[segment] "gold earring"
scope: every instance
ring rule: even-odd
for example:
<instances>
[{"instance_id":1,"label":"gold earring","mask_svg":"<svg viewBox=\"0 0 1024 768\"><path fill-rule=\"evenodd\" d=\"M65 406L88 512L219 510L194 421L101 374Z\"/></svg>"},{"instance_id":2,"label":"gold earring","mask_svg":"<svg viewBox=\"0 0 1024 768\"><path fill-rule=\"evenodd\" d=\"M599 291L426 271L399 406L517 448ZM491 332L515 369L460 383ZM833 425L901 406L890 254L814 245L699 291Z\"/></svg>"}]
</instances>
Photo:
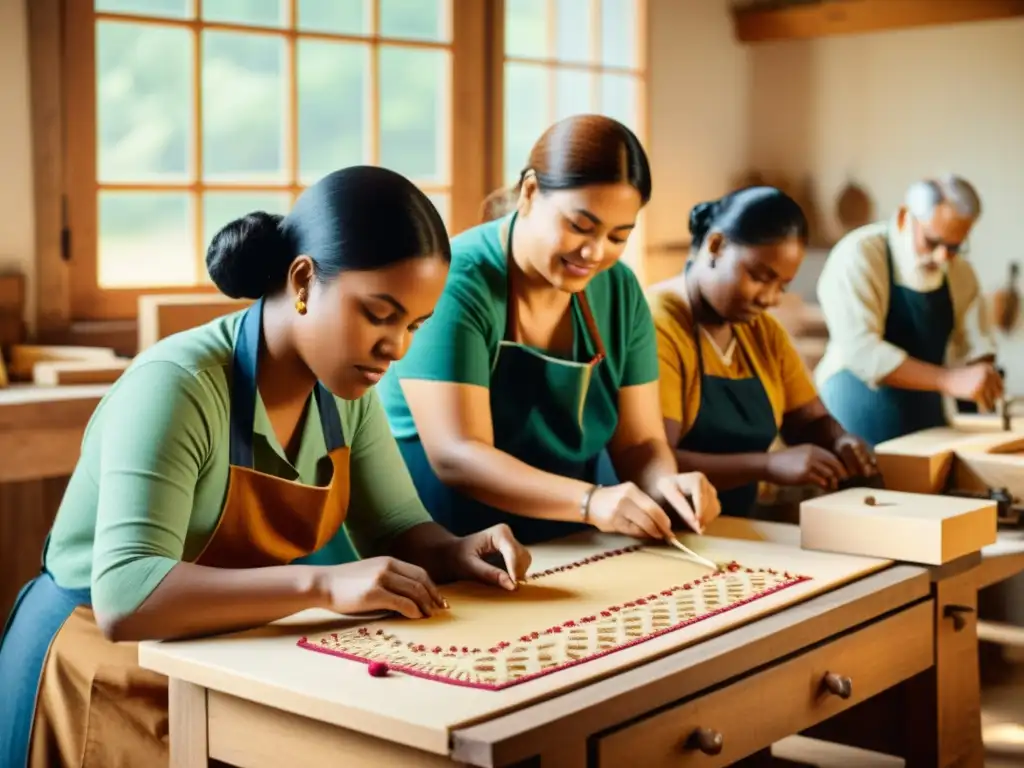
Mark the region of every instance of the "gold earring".
<instances>
[{"instance_id":1,"label":"gold earring","mask_svg":"<svg viewBox=\"0 0 1024 768\"><path fill-rule=\"evenodd\" d=\"M300 290L297 298L295 304L296 311L301 315L305 315L307 311L307 308L305 300L305 290Z\"/></svg>"}]
</instances>

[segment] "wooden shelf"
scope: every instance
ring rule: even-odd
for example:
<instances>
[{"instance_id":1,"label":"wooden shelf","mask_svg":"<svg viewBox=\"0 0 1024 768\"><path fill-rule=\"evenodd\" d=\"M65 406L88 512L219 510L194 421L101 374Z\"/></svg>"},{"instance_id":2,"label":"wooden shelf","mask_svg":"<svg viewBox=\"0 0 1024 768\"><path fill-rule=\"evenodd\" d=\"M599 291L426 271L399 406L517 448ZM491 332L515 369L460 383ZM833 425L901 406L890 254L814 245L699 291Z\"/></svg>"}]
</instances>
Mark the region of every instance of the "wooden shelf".
<instances>
[{"instance_id":1,"label":"wooden shelf","mask_svg":"<svg viewBox=\"0 0 1024 768\"><path fill-rule=\"evenodd\" d=\"M1000 19L1024 16L1024 0L827 0L821 3L774 9L738 9L733 12L735 33L738 41L750 43L804 39Z\"/></svg>"}]
</instances>

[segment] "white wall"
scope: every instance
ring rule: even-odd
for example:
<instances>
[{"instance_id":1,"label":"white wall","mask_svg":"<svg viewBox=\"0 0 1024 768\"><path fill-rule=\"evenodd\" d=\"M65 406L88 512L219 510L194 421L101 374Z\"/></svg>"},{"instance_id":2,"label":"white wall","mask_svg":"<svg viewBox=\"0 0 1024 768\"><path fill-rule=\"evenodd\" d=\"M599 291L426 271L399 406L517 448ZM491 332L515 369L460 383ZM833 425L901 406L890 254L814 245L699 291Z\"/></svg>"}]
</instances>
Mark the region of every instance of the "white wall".
<instances>
[{"instance_id":1,"label":"white wall","mask_svg":"<svg viewBox=\"0 0 1024 768\"><path fill-rule=\"evenodd\" d=\"M0 127L0 271L21 271L32 281L35 272L34 237L33 176L29 92L29 76L25 0L0 0ZM30 283L27 299L26 320L34 321L35 305L34 287Z\"/></svg>"},{"instance_id":2,"label":"white wall","mask_svg":"<svg viewBox=\"0 0 1024 768\"><path fill-rule=\"evenodd\" d=\"M728 0L648 0L649 45L649 148L653 174L653 196L646 213L647 243L651 247L688 238L688 213L693 204L725 193L731 180L745 169L749 127L747 94L749 74L749 50L733 40Z\"/></svg>"},{"instance_id":3,"label":"white wall","mask_svg":"<svg viewBox=\"0 0 1024 768\"><path fill-rule=\"evenodd\" d=\"M750 49L750 162L758 167L794 174L811 173L819 192L818 209L826 213L833 209L835 195L849 174L870 192L882 217L898 206L906 186L914 179L949 170L968 177L980 190L986 210L973 235L971 260L987 293L1003 286L1010 260L1024 261L1024 243L1019 224L1024 193L1024 19L755 46ZM1007 366L1010 391L1024 394L1024 319L1009 337L999 334L1000 356Z\"/></svg>"}]
</instances>

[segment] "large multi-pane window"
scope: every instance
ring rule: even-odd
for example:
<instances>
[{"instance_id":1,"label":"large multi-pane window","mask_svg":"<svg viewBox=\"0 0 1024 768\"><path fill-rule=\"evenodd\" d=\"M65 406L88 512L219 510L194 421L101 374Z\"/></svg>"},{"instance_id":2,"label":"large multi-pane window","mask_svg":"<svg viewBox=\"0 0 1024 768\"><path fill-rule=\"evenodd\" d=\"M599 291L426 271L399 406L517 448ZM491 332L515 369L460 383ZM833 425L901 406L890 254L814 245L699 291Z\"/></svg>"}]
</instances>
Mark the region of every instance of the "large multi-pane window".
<instances>
[{"instance_id":1,"label":"large multi-pane window","mask_svg":"<svg viewBox=\"0 0 1024 768\"><path fill-rule=\"evenodd\" d=\"M359 163L384 165L408 176L425 190L446 219L452 191L451 113L452 0L97 0L70 16L68 30L91 69L75 79L76 131L80 131L77 188L92 182L92 193L73 196L76 226L74 302L79 315L125 315L117 305L132 303L137 289L209 289L203 257L212 235L229 220L254 209L285 214L300 190L332 170ZM77 21L87 21L87 30L74 31Z\"/></svg>"},{"instance_id":2,"label":"large multi-pane window","mask_svg":"<svg viewBox=\"0 0 1024 768\"><path fill-rule=\"evenodd\" d=\"M473 224L483 194L518 177L533 142L551 122L568 114L597 111L622 119L646 141L643 50L645 0L63 0L63 152L65 257L67 273L68 307L48 306L47 311L66 320L132 319L141 293L211 291L203 258L213 233L233 218L255 209L285 214L303 188L333 169L360 163L379 164L407 175L431 197L453 233ZM632 235L630 252L641 247L642 232Z\"/></svg>"}]
</instances>

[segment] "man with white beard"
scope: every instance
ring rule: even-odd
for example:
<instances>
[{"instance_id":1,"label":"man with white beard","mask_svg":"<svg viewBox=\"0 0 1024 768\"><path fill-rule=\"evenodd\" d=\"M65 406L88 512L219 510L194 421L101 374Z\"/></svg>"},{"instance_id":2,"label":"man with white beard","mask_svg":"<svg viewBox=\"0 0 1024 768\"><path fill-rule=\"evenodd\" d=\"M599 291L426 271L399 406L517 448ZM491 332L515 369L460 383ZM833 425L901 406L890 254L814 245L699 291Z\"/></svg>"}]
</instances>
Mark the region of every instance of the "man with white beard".
<instances>
[{"instance_id":1,"label":"man with white beard","mask_svg":"<svg viewBox=\"0 0 1024 768\"><path fill-rule=\"evenodd\" d=\"M873 445L910 433L947 424L945 396L977 403L982 410L992 410L1003 394L1003 380L994 366L995 348L974 267L963 258L966 240L982 211L979 197L971 183L953 175L916 182L908 189L903 206L888 220L864 226L847 234L832 250L816 288L829 333L827 349L815 372L822 402L845 429Z\"/></svg>"}]
</instances>

